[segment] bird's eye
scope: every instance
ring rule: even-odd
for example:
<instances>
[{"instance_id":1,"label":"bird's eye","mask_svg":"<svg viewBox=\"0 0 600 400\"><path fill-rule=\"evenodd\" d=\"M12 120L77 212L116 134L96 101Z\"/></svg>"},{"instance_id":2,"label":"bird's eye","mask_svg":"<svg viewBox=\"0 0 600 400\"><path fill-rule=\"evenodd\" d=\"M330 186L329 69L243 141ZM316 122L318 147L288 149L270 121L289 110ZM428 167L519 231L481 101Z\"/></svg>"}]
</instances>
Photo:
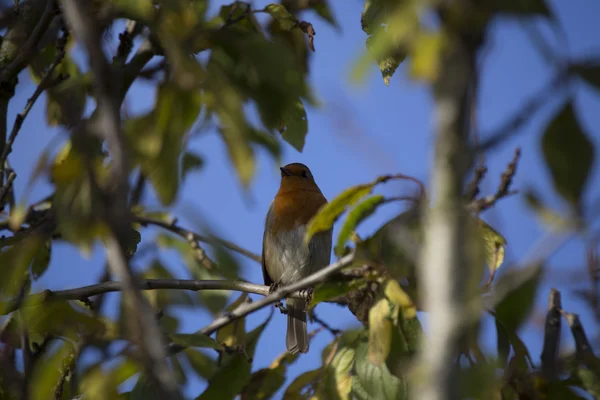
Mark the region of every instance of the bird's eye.
<instances>
[{"instance_id":1,"label":"bird's eye","mask_svg":"<svg viewBox=\"0 0 600 400\"><path fill-rule=\"evenodd\" d=\"M303 170L301 174L303 176L301 177L307 178L308 176L308 174L306 170Z\"/></svg>"}]
</instances>

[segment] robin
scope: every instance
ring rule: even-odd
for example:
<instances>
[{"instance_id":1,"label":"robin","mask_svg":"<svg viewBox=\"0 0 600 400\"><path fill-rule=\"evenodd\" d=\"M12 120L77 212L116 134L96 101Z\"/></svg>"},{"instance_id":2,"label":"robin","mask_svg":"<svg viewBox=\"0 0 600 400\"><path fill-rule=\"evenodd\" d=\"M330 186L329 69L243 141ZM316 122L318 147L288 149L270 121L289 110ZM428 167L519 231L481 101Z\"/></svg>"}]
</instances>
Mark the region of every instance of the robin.
<instances>
[{"instance_id":1,"label":"robin","mask_svg":"<svg viewBox=\"0 0 600 400\"><path fill-rule=\"evenodd\" d=\"M307 245L304 240L307 223L327 202L308 167L300 163L292 163L280 168L281 180L280 187L267 213L263 238L262 269L265 285L269 285L272 292L280 285L286 286L296 282L327 266L330 262L332 242L332 229L315 234ZM307 330L307 316L306 309L307 303L306 299L286 298L287 318L286 348L291 354L308 352L309 346Z\"/></svg>"}]
</instances>

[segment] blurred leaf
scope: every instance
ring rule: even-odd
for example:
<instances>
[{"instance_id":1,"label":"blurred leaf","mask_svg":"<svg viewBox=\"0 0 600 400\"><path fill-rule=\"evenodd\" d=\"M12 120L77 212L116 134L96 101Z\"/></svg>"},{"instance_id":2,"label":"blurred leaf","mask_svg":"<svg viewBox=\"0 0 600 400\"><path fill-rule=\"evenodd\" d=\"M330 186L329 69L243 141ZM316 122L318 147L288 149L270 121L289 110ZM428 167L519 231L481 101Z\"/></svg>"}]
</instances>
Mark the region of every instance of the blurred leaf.
<instances>
[{"instance_id":1,"label":"blurred leaf","mask_svg":"<svg viewBox=\"0 0 600 400\"><path fill-rule=\"evenodd\" d=\"M599 398L597 397L600 396L600 381L599 377L597 373L591 370L581 367L577 370L577 374L584 386L585 390L595 398Z\"/></svg>"},{"instance_id":2,"label":"blurred leaf","mask_svg":"<svg viewBox=\"0 0 600 400\"><path fill-rule=\"evenodd\" d=\"M381 297L373 306L370 310L369 315L369 331L368 354L368 359L370 363L376 366L381 366L387 358L390 352L392 337L392 311L388 298Z\"/></svg>"},{"instance_id":3,"label":"blurred leaf","mask_svg":"<svg viewBox=\"0 0 600 400\"><path fill-rule=\"evenodd\" d=\"M282 29L289 30L293 28L297 25L297 21L295 17L287 11L284 5L278 4L270 4L265 7L265 11L278 21Z\"/></svg>"},{"instance_id":4,"label":"blurred leaf","mask_svg":"<svg viewBox=\"0 0 600 400\"><path fill-rule=\"evenodd\" d=\"M573 227L573 218L569 218L564 216L560 213L553 210L543 202L535 192L531 190L527 190L524 197L528 206L533 210L538 218L551 229L558 231L565 230Z\"/></svg>"},{"instance_id":5,"label":"blurred leaf","mask_svg":"<svg viewBox=\"0 0 600 400\"><path fill-rule=\"evenodd\" d=\"M570 72L577 74L587 83L597 90L600 90L600 65L588 64L575 64L570 67Z\"/></svg>"},{"instance_id":6,"label":"blurred leaf","mask_svg":"<svg viewBox=\"0 0 600 400\"><path fill-rule=\"evenodd\" d=\"M306 11L312 10L316 12L320 17L324 19L331 24L334 28L340 28L332 14L331 9L327 0L313 1L307 2L303 0L282 0L281 4L285 6L290 13L295 14L301 10Z\"/></svg>"},{"instance_id":7,"label":"blurred leaf","mask_svg":"<svg viewBox=\"0 0 600 400\"><path fill-rule=\"evenodd\" d=\"M340 230L334 252L338 257L342 255L345 250L345 245L358 225L365 219L374 213L379 205L383 203L385 199L383 195L373 195L360 203L352 210L348 214L344 223Z\"/></svg>"},{"instance_id":8,"label":"blurred leaf","mask_svg":"<svg viewBox=\"0 0 600 400\"><path fill-rule=\"evenodd\" d=\"M51 246L52 244L51 239L40 243L34 253L31 268L31 275L33 280L36 280L44 274L48 267L50 262L51 254Z\"/></svg>"},{"instance_id":9,"label":"blurred leaf","mask_svg":"<svg viewBox=\"0 0 600 400\"><path fill-rule=\"evenodd\" d=\"M307 386L312 385L316 381L318 381L320 377L323 372L321 368L318 369L307 371L299 375L286 389L284 393L283 400L303 400L308 398L308 396L302 394L304 390Z\"/></svg>"},{"instance_id":10,"label":"blurred leaf","mask_svg":"<svg viewBox=\"0 0 600 400\"><path fill-rule=\"evenodd\" d=\"M216 340L219 344L223 344L229 347L245 346L246 342L245 318L240 318L226 325L217 331ZM249 300L247 293L242 293L233 303L226 308L225 312L231 312Z\"/></svg>"},{"instance_id":11,"label":"blurred leaf","mask_svg":"<svg viewBox=\"0 0 600 400\"><path fill-rule=\"evenodd\" d=\"M552 176L554 187L562 197L578 208L587 180L594 162L594 145L580 126L571 103L567 103L560 112L556 114L554 118L546 128L541 143L545 161Z\"/></svg>"},{"instance_id":12,"label":"blurred leaf","mask_svg":"<svg viewBox=\"0 0 600 400\"><path fill-rule=\"evenodd\" d=\"M195 333L191 334L173 333L168 335L174 343L188 347L198 347L216 349L220 349L223 347L210 337L202 334L197 334Z\"/></svg>"},{"instance_id":13,"label":"blurred leaf","mask_svg":"<svg viewBox=\"0 0 600 400\"><path fill-rule=\"evenodd\" d=\"M75 359L77 351L74 345L64 340L57 349L51 353L47 353L38 361L31 377L29 392L31 400L45 400L55 398L55 394L58 386L61 382L63 375L67 374L71 367Z\"/></svg>"},{"instance_id":14,"label":"blurred leaf","mask_svg":"<svg viewBox=\"0 0 600 400\"><path fill-rule=\"evenodd\" d=\"M537 15L549 17L550 16L550 12L544 0L486 0L496 12L509 14L513 14L516 16L537 16Z\"/></svg>"},{"instance_id":15,"label":"blurred leaf","mask_svg":"<svg viewBox=\"0 0 600 400\"><path fill-rule=\"evenodd\" d=\"M204 160L198 155L190 151L184 153L182 160L181 173L181 179L183 180L187 174L192 170L201 168L204 164Z\"/></svg>"},{"instance_id":16,"label":"blurred leaf","mask_svg":"<svg viewBox=\"0 0 600 400\"><path fill-rule=\"evenodd\" d=\"M385 284L384 291L385 297L395 306L402 312L403 318L407 319L411 319L416 317L417 313L416 307L410 297L401 287L395 279L388 279Z\"/></svg>"},{"instance_id":17,"label":"blurred leaf","mask_svg":"<svg viewBox=\"0 0 600 400\"><path fill-rule=\"evenodd\" d=\"M80 382L81 393L85 400L110 400L124 398L119 393L118 388L121 384L133 376L139 371L139 367L131 360L126 360L108 371L102 369L101 365L96 365L86 371L84 375L80 378Z\"/></svg>"},{"instance_id":18,"label":"blurred leaf","mask_svg":"<svg viewBox=\"0 0 600 400\"><path fill-rule=\"evenodd\" d=\"M156 383L149 378L145 373L141 373L134 387L129 396L129 400L161 400L161 390L157 387Z\"/></svg>"},{"instance_id":19,"label":"blurred leaf","mask_svg":"<svg viewBox=\"0 0 600 400\"><path fill-rule=\"evenodd\" d=\"M241 400L268 399L272 398L277 391L281 388L285 380L287 366L297 360L299 353L292 355L286 350L272 362L268 368L264 368L253 373L249 384L245 386L241 394Z\"/></svg>"},{"instance_id":20,"label":"blurred leaf","mask_svg":"<svg viewBox=\"0 0 600 400\"><path fill-rule=\"evenodd\" d=\"M446 44L445 37L442 32L431 32L423 31L417 35L412 44L410 62L410 73L413 78L427 82L432 82L437 79L441 66L441 56Z\"/></svg>"},{"instance_id":21,"label":"blurred leaf","mask_svg":"<svg viewBox=\"0 0 600 400\"><path fill-rule=\"evenodd\" d=\"M497 350L500 364L503 368L505 366L507 361L508 361L508 357L510 353L510 343L509 338L507 332L503 326L499 322L496 318L495 320L495 324L497 336Z\"/></svg>"},{"instance_id":22,"label":"blurred leaf","mask_svg":"<svg viewBox=\"0 0 600 400\"><path fill-rule=\"evenodd\" d=\"M172 83L163 83L158 87L155 105L152 113L126 121L125 130L131 146L134 150L137 161L155 189L159 199L163 205L170 205L175 200L179 186L180 178L179 161L183 148L184 136L197 118L201 109L201 94L197 91L183 90Z\"/></svg>"},{"instance_id":23,"label":"blurred leaf","mask_svg":"<svg viewBox=\"0 0 600 400\"><path fill-rule=\"evenodd\" d=\"M385 84L389 85L390 79L399 65L406 57L413 35L419 30L418 9L423 6L418 2L407 1L401 2L390 0L366 0L361 19L362 28L367 34L366 44L367 50L359 59L353 68L352 75L355 80L362 81L373 61L377 62Z\"/></svg>"},{"instance_id":24,"label":"blurred leaf","mask_svg":"<svg viewBox=\"0 0 600 400\"><path fill-rule=\"evenodd\" d=\"M504 248L506 246L507 242L503 236L484 221L477 217L478 226L486 248L485 250L486 254L487 262L490 271L495 271L503 264L505 251Z\"/></svg>"},{"instance_id":25,"label":"blurred leaf","mask_svg":"<svg viewBox=\"0 0 600 400\"><path fill-rule=\"evenodd\" d=\"M499 293L507 293L503 299L496 307L496 318L502 322L506 329L517 332L517 330L531 311L537 290L543 271L541 265L533 265L525 269L513 270L508 272L500 278L496 285ZM526 279L520 278L524 276L528 277Z\"/></svg>"},{"instance_id":26,"label":"blurred leaf","mask_svg":"<svg viewBox=\"0 0 600 400\"><path fill-rule=\"evenodd\" d=\"M297 150L302 153L305 142L305 138L308 131L308 124L306 112L303 103L298 99L296 106L289 109L284 112L282 118L281 126L279 130L283 138Z\"/></svg>"},{"instance_id":27,"label":"blurred leaf","mask_svg":"<svg viewBox=\"0 0 600 400\"><path fill-rule=\"evenodd\" d=\"M207 389L195 400L229 399L233 399L240 393L250 380L251 376L251 361L254 356L257 343L264 329L272 317L272 311L266 321L253 330L248 332L245 348L245 355L238 351L230 357L217 371L211 378Z\"/></svg>"},{"instance_id":28,"label":"blurred leaf","mask_svg":"<svg viewBox=\"0 0 600 400\"><path fill-rule=\"evenodd\" d=\"M86 94L88 84L77 64L72 58L68 50L74 43L74 38L70 37L67 43L67 51L61 62L54 70L50 79L52 81L57 81L60 76L68 78L61 81L57 84L46 89L46 115L48 126L64 125L70 127L78 123L83 114L86 107L87 93ZM29 71L35 84L39 84L51 63L56 60L57 51L55 43L53 42L49 45L44 47L36 56L29 66Z\"/></svg>"},{"instance_id":29,"label":"blurred leaf","mask_svg":"<svg viewBox=\"0 0 600 400\"><path fill-rule=\"evenodd\" d=\"M30 284L29 267L38 251L39 247L44 245L37 236L33 235L21 241L0 252L0 299L9 299L16 298L20 293L22 289L26 289ZM28 290L24 290L24 294L27 294ZM4 310L0 309L1 313L4 314Z\"/></svg>"},{"instance_id":30,"label":"blurred leaf","mask_svg":"<svg viewBox=\"0 0 600 400\"><path fill-rule=\"evenodd\" d=\"M210 379L214 374L217 370L216 361L201 351L193 348L186 348L183 353L187 358L189 363L198 376L206 380Z\"/></svg>"}]
</instances>

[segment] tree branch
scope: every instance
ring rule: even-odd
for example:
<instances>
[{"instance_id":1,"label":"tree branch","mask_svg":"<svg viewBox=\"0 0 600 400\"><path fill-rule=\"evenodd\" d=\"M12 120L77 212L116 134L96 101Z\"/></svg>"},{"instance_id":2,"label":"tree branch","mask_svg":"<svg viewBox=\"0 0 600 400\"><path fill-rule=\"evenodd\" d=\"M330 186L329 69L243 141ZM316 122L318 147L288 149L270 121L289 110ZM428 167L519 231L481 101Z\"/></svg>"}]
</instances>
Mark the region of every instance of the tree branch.
<instances>
[{"instance_id":1,"label":"tree branch","mask_svg":"<svg viewBox=\"0 0 600 400\"><path fill-rule=\"evenodd\" d=\"M81 300L106 293L123 291L124 287L123 283L119 281L105 281L100 283L83 287L71 289L53 291L47 290L24 297L22 301L15 299L5 302L0 302L0 308L2 315L8 314L17 310L20 304L25 304L31 306L42 304L49 301L60 301ZM190 280L168 279L145 279L136 282L138 290L155 290L166 289L195 291L206 290L232 290L262 295L269 295L269 286L262 285L244 282L223 280ZM292 293L286 297L302 298L299 293Z\"/></svg>"},{"instance_id":2,"label":"tree branch","mask_svg":"<svg viewBox=\"0 0 600 400\"><path fill-rule=\"evenodd\" d=\"M261 262L261 256L258 255L238 246L233 243L217 237L201 235L176 225L174 221L170 223L157 219L135 215L134 220L144 226L153 225L161 227L174 233L187 240L191 237L195 240L213 245L214 246L221 246L245 256L259 263Z\"/></svg>"},{"instance_id":3,"label":"tree branch","mask_svg":"<svg viewBox=\"0 0 600 400\"><path fill-rule=\"evenodd\" d=\"M120 104L111 74L112 70L101 47L101 33L85 4L78 0L62 0L64 14L78 39L82 41L88 53L90 68L94 78L94 90L96 94L98 131L93 132L106 141L111 158L110 171L112 188L106 189L105 217L112 235L106 240L107 260L112 273L123 281L125 288L124 300L129 307L125 307L134 321L135 337L141 338L141 347L146 369L156 384L161 398L174 399L182 398L173 373L168 366L161 331L150 307L138 290L133 274L129 268L124 244L127 239L127 233L131 225L131 218L128 206L128 166L120 123Z\"/></svg>"},{"instance_id":4,"label":"tree branch","mask_svg":"<svg viewBox=\"0 0 600 400\"><path fill-rule=\"evenodd\" d=\"M555 289L551 289L549 297L548 310L546 317L544 343L541 358L542 365L541 366L542 372L547 379L550 380L555 379L558 368L557 367L558 358L557 358L560 342L561 320L561 294Z\"/></svg>"},{"instance_id":5,"label":"tree branch","mask_svg":"<svg viewBox=\"0 0 600 400\"><path fill-rule=\"evenodd\" d=\"M249 303L244 303L234 310L216 319L208 325L197 332L199 334L210 335L219 329L247 315L279 301L284 298L294 294L303 289L314 287L316 284L324 282L331 276L354 261L354 252L341 258L336 262L293 284L280 288L276 291L255 302ZM170 355L186 349L184 346L174 344L169 347Z\"/></svg>"},{"instance_id":6,"label":"tree branch","mask_svg":"<svg viewBox=\"0 0 600 400\"><path fill-rule=\"evenodd\" d=\"M451 43L442 55L443 68L434 84L436 106L437 132L434 163L432 168L430 188L433 201L432 207L426 210L423 217L424 243L421 254L421 265L418 269L420 289L423 300L423 308L428 311L428 320L431 333L427 345L423 346L418 364L424 374L411 389L413 397L431 400L456 399L456 370L453 366L454 357L460 348L464 318L457 318L465 313L466 307L467 289L465 276L469 273L465 270L467 261L465 245L466 217L462 195L464 178L469 164L467 146L469 134L469 107L468 94L477 44L473 39L474 32L457 32L455 23L451 25L445 18L445 9L439 9L444 28L444 33ZM465 27L469 27L469 20L463 20Z\"/></svg>"}]
</instances>

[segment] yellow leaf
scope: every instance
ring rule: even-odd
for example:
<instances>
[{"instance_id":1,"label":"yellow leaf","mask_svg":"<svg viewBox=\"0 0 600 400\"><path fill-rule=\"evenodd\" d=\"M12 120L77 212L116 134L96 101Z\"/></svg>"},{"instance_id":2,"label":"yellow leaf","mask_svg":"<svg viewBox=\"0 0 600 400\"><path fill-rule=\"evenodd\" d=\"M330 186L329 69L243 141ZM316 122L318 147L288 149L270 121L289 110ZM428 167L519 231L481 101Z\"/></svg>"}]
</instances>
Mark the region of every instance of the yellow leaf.
<instances>
[{"instance_id":1,"label":"yellow leaf","mask_svg":"<svg viewBox=\"0 0 600 400\"><path fill-rule=\"evenodd\" d=\"M369 310L369 329L368 352L368 357L371 364L378 366L385 362L391 348L392 332L391 308L388 299L384 297L379 299L375 305Z\"/></svg>"},{"instance_id":2,"label":"yellow leaf","mask_svg":"<svg viewBox=\"0 0 600 400\"><path fill-rule=\"evenodd\" d=\"M404 319L410 319L416 317L417 310L411 299L408 295L400 286L398 282L394 279L389 279L386 284L384 292L386 297L395 305L402 309L402 315Z\"/></svg>"},{"instance_id":3,"label":"yellow leaf","mask_svg":"<svg viewBox=\"0 0 600 400\"><path fill-rule=\"evenodd\" d=\"M216 341L229 347L244 346L246 341L245 318L240 318L232 323L225 326L217 331L216 337ZM247 293L243 293L239 298L226 308L226 312L231 312L244 303L248 297Z\"/></svg>"},{"instance_id":4,"label":"yellow leaf","mask_svg":"<svg viewBox=\"0 0 600 400\"><path fill-rule=\"evenodd\" d=\"M507 243L505 238L488 224L482 220L478 220L485 246L485 251L488 267L492 272L498 269L502 264L504 260L505 249L504 248Z\"/></svg>"}]
</instances>

